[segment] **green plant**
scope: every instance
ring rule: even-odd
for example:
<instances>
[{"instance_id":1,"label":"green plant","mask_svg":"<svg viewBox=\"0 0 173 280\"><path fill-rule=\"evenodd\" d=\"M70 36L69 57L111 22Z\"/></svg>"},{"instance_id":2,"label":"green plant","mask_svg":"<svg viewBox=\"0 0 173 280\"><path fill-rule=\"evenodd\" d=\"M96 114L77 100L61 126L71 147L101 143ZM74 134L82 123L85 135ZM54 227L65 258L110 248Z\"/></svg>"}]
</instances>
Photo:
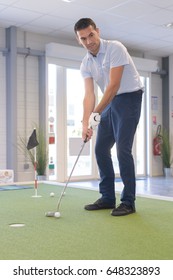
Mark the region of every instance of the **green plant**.
<instances>
[{"instance_id":1,"label":"green plant","mask_svg":"<svg viewBox=\"0 0 173 280\"><path fill-rule=\"evenodd\" d=\"M169 136L169 134L165 128L162 132L161 136L162 140L161 147L161 155L164 169L165 168L170 168L173 162L172 155L172 150L170 141Z\"/></svg>"},{"instance_id":2,"label":"green plant","mask_svg":"<svg viewBox=\"0 0 173 280\"><path fill-rule=\"evenodd\" d=\"M42 128L40 127L36 127L37 140L39 144L34 148L29 150L27 149L27 145L28 139L27 139L20 137L20 142L18 146L27 157L33 165L34 167L35 165L35 148L36 150L36 167L37 175L45 175L48 162L48 146L44 132Z\"/></svg>"}]
</instances>

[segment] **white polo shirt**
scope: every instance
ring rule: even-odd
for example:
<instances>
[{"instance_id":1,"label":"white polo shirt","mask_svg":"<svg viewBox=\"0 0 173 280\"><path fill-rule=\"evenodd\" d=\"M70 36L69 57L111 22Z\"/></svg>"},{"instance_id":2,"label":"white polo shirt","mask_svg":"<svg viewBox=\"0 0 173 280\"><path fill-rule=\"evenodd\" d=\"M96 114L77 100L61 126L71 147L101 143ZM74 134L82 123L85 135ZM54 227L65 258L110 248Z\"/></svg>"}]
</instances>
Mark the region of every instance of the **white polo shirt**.
<instances>
[{"instance_id":1,"label":"white polo shirt","mask_svg":"<svg viewBox=\"0 0 173 280\"><path fill-rule=\"evenodd\" d=\"M120 87L117 94L119 94L136 91L143 88L138 71L137 71L132 59L124 45L118 41L111 41L100 39L100 48L98 53L95 58L91 53L87 52L86 56L83 58L80 69L83 77L84 78L92 77L98 85L103 93L108 85L109 83L109 75L110 69L116 67L120 66L124 66L124 70L122 76Z\"/></svg>"}]
</instances>

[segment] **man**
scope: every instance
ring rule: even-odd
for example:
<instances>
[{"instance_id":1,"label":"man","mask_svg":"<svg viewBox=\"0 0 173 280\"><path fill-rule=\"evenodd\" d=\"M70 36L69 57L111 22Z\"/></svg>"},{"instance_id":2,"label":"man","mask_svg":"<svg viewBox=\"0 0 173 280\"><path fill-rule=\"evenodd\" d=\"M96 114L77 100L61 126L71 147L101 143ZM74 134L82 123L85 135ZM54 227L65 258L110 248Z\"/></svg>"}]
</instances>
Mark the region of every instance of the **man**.
<instances>
[{"instance_id":1,"label":"man","mask_svg":"<svg viewBox=\"0 0 173 280\"><path fill-rule=\"evenodd\" d=\"M99 190L102 196L95 202L85 206L85 210L90 210L113 209L110 215L117 216L121 216L130 214L135 212L135 201L136 185L134 163L131 151L135 132L140 117L143 87L141 83L139 75L131 58L126 49L120 42L104 40L100 38L99 30L93 20L89 18L82 18L75 24L74 29L78 42L88 51L81 64L81 73L84 79L85 94L83 102L83 106L82 135L83 139L91 140L94 128L98 125L95 153L100 175L100 179ZM118 160L120 173L124 186L121 196L121 204L116 208L114 181L115 177L111 155L111 149L116 142ZM94 81L97 83L103 93L103 97L99 103L95 105Z\"/></svg>"}]
</instances>

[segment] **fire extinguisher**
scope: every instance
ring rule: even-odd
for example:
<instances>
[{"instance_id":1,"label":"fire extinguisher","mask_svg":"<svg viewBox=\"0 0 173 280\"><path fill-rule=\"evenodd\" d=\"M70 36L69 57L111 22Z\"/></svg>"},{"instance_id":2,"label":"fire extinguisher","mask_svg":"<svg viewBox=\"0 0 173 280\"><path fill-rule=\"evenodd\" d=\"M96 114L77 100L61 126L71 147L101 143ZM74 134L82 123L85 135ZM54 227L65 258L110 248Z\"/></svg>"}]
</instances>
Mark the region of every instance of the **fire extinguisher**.
<instances>
[{"instance_id":1,"label":"fire extinguisher","mask_svg":"<svg viewBox=\"0 0 173 280\"><path fill-rule=\"evenodd\" d=\"M160 156L161 154L161 150L162 136L160 135L161 129L161 125L158 125L157 129L156 134L153 140L153 154L156 156Z\"/></svg>"}]
</instances>

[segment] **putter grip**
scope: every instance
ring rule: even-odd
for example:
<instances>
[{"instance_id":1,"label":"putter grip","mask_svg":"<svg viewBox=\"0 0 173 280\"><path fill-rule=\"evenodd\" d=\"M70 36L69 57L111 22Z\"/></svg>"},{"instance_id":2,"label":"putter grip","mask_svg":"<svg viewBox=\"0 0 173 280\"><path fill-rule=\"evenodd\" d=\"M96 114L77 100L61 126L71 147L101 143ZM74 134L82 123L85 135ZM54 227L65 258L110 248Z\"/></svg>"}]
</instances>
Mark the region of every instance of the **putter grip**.
<instances>
[{"instance_id":1,"label":"putter grip","mask_svg":"<svg viewBox=\"0 0 173 280\"><path fill-rule=\"evenodd\" d=\"M84 141L84 143L86 143L88 138L87 135ZM93 128L91 127L90 127L91 129Z\"/></svg>"},{"instance_id":2,"label":"putter grip","mask_svg":"<svg viewBox=\"0 0 173 280\"><path fill-rule=\"evenodd\" d=\"M84 141L85 144L87 141L87 136Z\"/></svg>"}]
</instances>

